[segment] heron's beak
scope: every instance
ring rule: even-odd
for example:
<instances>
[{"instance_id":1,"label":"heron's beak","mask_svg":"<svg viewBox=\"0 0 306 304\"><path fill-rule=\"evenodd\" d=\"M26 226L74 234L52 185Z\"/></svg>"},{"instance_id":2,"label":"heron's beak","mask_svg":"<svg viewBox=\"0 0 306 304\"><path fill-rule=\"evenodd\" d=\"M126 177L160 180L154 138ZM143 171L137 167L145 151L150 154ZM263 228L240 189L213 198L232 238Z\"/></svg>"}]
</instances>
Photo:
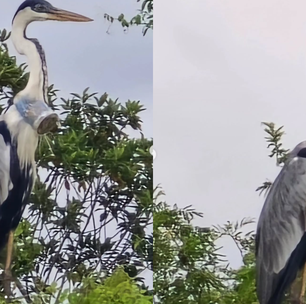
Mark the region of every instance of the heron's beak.
<instances>
[{"instance_id":1,"label":"heron's beak","mask_svg":"<svg viewBox=\"0 0 306 304\"><path fill-rule=\"evenodd\" d=\"M55 8L53 8L49 10L48 15L48 19L51 20L64 21L83 22L89 22L94 20L82 15L68 11Z\"/></svg>"}]
</instances>

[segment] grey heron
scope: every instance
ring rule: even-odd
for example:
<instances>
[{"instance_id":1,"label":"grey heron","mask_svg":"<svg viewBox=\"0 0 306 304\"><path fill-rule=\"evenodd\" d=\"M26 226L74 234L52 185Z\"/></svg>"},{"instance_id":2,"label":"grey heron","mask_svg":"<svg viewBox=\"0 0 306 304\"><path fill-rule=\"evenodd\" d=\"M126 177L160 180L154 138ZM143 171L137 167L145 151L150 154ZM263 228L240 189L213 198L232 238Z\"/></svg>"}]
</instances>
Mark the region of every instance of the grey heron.
<instances>
[{"instance_id":1,"label":"grey heron","mask_svg":"<svg viewBox=\"0 0 306 304\"><path fill-rule=\"evenodd\" d=\"M287 160L272 186L268 194L259 218L256 235L256 247L257 293L260 304L280 304L286 292L296 278L300 270L303 270L301 291L299 295L301 302L305 295L306 271L305 265L306 261L306 141L299 143L290 153Z\"/></svg>"},{"instance_id":2,"label":"grey heron","mask_svg":"<svg viewBox=\"0 0 306 304\"><path fill-rule=\"evenodd\" d=\"M58 115L47 106L47 91L48 85L46 61L44 52L37 39L31 39L26 36L26 29L31 22L48 20L86 22L93 20L81 15L53 7L49 2L42 0L27 0L20 5L12 21L11 39L18 53L27 57L30 73L29 79L26 87L15 96L11 105L5 113L1 115L0 122L0 236L0 249L7 245L7 259L4 272L9 276L13 243L13 233L20 221L34 184L36 172L35 155L39 136L52 130L59 120Z\"/></svg>"}]
</instances>

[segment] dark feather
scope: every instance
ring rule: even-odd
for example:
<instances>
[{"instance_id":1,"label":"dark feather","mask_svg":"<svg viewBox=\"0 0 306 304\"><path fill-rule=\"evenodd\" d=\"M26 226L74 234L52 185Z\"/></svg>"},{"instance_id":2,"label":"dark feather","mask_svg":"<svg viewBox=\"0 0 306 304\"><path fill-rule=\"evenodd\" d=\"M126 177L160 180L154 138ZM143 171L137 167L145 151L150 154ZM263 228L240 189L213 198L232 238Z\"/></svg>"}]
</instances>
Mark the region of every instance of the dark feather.
<instances>
[{"instance_id":1,"label":"dark feather","mask_svg":"<svg viewBox=\"0 0 306 304\"><path fill-rule=\"evenodd\" d=\"M4 202L0 206L0 249L2 249L6 244L9 232L16 229L21 219L25 207L29 200L33 183L33 173L30 171L34 169L29 165L25 166L25 168L21 169L19 163L17 152L17 146L16 142L12 141L9 131L5 122L1 121L0 124L0 135L4 138L6 145L10 145L10 177L13 187L9 192L8 196Z\"/></svg>"},{"instance_id":2,"label":"dark feather","mask_svg":"<svg viewBox=\"0 0 306 304\"><path fill-rule=\"evenodd\" d=\"M276 286L274 286L274 292L267 304L281 304L283 298L285 293L296 278L299 271L302 269L306 262L306 233L305 233L296 248L291 255L290 258L285 267L278 275L278 278Z\"/></svg>"}]
</instances>

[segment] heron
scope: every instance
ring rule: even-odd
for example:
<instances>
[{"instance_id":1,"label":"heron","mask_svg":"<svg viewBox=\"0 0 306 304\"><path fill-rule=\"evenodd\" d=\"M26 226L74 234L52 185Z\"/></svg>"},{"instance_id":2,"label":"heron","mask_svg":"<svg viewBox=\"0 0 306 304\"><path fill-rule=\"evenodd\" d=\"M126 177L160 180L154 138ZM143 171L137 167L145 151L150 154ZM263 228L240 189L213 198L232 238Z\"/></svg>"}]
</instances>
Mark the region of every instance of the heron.
<instances>
[{"instance_id":1,"label":"heron","mask_svg":"<svg viewBox=\"0 0 306 304\"><path fill-rule=\"evenodd\" d=\"M55 129L59 122L59 116L52 111L48 104L47 92L48 86L47 68L45 54L38 40L27 37L26 32L27 27L31 22L49 20L83 22L94 21L89 18L79 14L53 7L50 3L44 0L26 0L18 8L12 20L11 38L14 46L18 53L26 56L29 68L29 78L26 87L14 97L12 103L0 118L0 162L0 250L7 244L7 257L5 265L4 274L10 276L10 269L13 245L13 233L20 221L33 189L36 176L35 152L38 145L39 136L47 133Z\"/></svg>"},{"instance_id":2,"label":"heron","mask_svg":"<svg viewBox=\"0 0 306 304\"><path fill-rule=\"evenodd\" d=\"M279 304L290 287L295 280L299 272L302 271L302 285L299 296L299 301L303 302L305 294L306 274L306 269L305 265L306 261L306 141L300 143L290 152L284 165L269 191L259 218L255 239L256 271L256 281L257 293L260 304Z\"/></svg>"}]
</instances>

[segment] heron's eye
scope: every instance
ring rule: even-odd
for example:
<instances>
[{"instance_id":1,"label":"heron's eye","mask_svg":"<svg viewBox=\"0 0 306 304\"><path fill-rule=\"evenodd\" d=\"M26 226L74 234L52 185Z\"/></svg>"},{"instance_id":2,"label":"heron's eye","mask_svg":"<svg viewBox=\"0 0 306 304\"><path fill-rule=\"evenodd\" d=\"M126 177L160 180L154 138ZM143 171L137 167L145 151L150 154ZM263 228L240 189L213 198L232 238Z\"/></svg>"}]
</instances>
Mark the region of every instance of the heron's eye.
<instances>
[{"instance_id":1,"label":"heron's eye","mask_svg":"<svg viewBox=\"0 0 306 304\"><path fill-rule=\"evenodd\" d=\"M298 153L297 156L304 158L306 158L306 148L302 148Z\"/></svg>"},{"instance_id":2,"label":"heron's eye","mask_svg":"<svg viewBox=\"0 0 306 304\"><path fill-rule=\"evenodd\" d=\"M34 10L37 11L43 11L44 10L44 6L41 4L37 4L34 6Z\"/></svg>"}]
</instances>

